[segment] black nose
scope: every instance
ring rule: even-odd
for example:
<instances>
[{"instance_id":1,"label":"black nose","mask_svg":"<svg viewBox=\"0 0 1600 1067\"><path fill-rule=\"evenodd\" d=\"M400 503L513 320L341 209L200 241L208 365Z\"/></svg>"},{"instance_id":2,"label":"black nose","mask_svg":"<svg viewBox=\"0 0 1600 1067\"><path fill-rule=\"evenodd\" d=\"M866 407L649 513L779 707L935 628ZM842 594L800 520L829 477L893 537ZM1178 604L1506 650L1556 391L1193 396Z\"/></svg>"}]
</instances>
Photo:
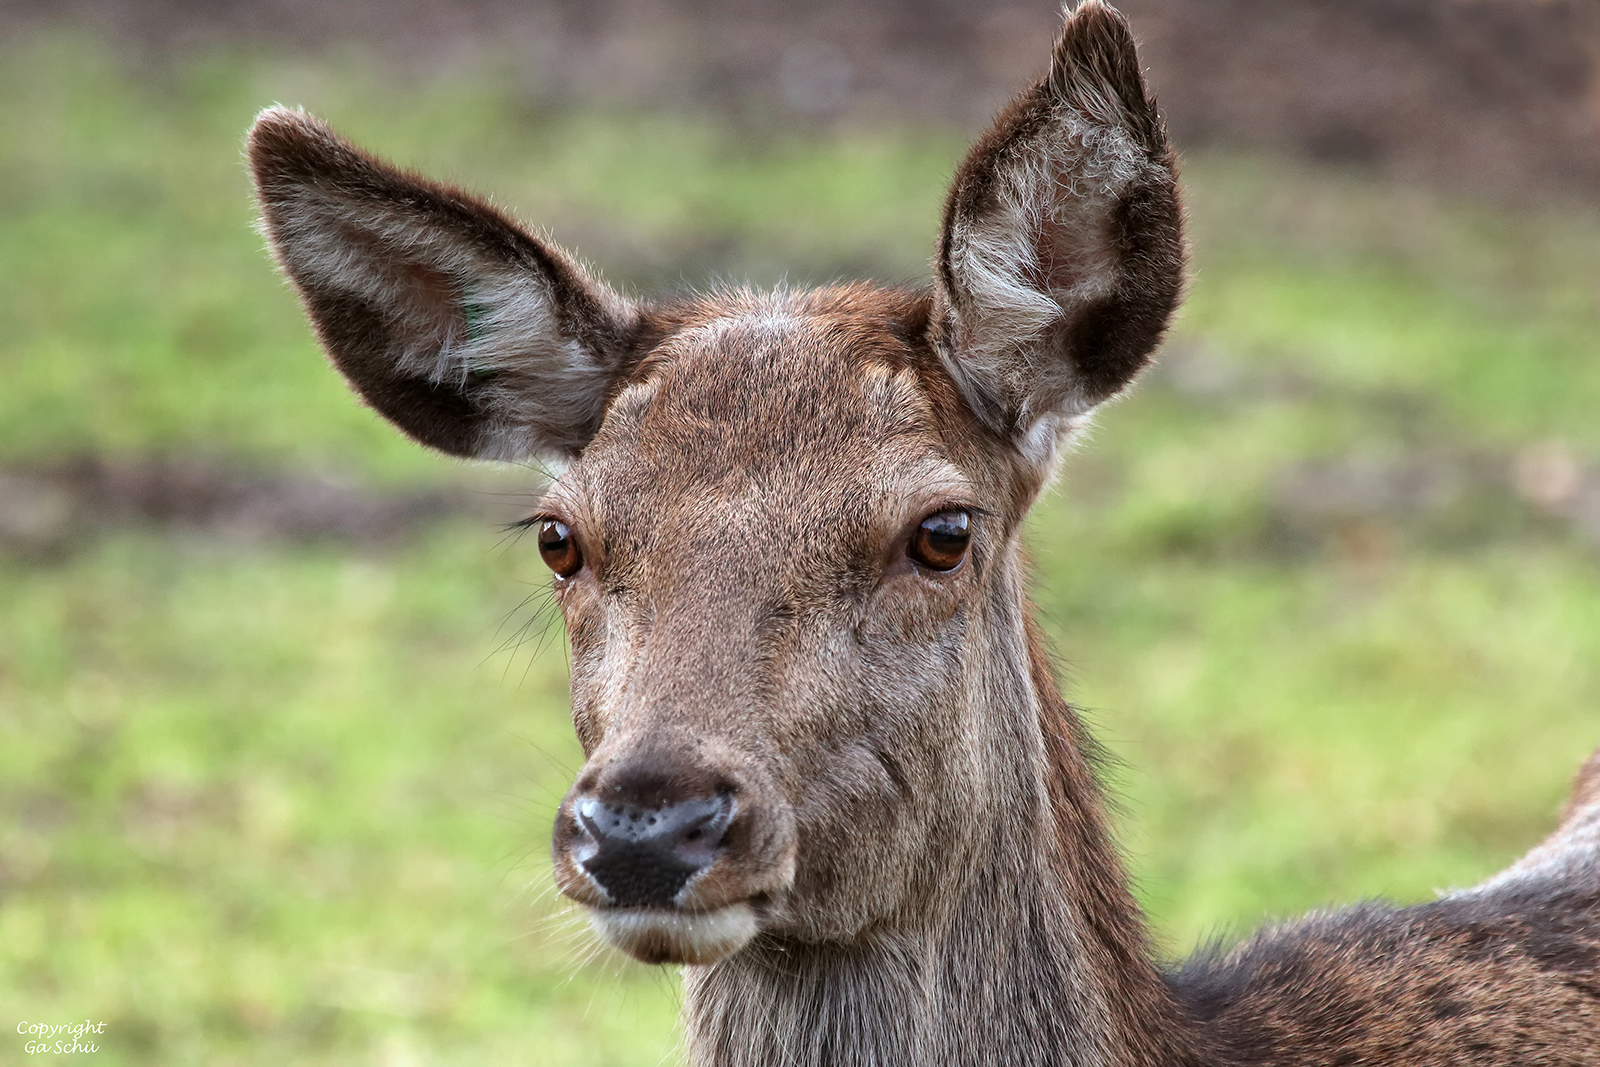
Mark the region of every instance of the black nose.
<instances>
[{"instance_id":1,"label":"black nose","mask_svg":"<svg viewBox=\"0 0 1600 1067\"><path fill-rule=\"evenodd\" d=\"M732 795L718 795L651 808L609 804L591 795L578 798L573 808L581 836L571 854L604 889L616 907L669 906L690 878L712 864L734 812L735 801Z\"/></svg>"}]
</instances>

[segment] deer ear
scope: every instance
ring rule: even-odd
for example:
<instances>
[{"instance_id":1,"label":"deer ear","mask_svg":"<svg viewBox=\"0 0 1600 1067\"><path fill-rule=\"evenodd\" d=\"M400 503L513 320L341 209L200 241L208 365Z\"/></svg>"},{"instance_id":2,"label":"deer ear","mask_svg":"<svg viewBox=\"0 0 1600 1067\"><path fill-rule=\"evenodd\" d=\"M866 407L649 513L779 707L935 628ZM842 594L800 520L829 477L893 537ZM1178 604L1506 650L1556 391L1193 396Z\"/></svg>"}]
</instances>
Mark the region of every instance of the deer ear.
<instances>
[{"instance_id":1,"label":"deer ear","mask_svg":"<svg viewBox=\"0 0 1600 1067\"><path fill-rule=\"evenodd\" d=\"M625 300L593 279L561 250L536 239L489 205L452 189L399 171L353 148L318 120L300 112L274 108L257 117L246 146L266 234L282 267L296 285L323 345L341 372L370 405L416 440L450 454L479 458L574 457L597 431L611 386L628 363L639 316Z\"/></svg>"},{"instance_id":2,"label":"deer ear","mask_svg":"<svg viewBox=\"0 0 1600 1067\"><path fill-rule=\"evenodd\" d=\"M995 430L1043 446L1053 455L1056 437L1132 380L1159 341L1181 293L1185 256L1174 160L1160 117L1142 82L1134 42L1123 16L1098 0L1083 0L1066 18L1048 76L1013 102L966 157L951 187L936 258L936 342L952 374L977 414Z\"/></svg>"}]
</instances>

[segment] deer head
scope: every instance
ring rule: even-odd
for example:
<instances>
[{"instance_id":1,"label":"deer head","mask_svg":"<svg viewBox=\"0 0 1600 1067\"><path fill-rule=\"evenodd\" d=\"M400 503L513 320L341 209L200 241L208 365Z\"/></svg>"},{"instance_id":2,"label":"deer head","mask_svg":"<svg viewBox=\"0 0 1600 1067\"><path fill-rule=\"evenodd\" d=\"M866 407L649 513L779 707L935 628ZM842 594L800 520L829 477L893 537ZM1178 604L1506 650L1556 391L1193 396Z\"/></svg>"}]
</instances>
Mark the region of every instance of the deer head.
<instances>
[{"instance_id":1,"label":"deer head","mask_svg":"<svg viewBox=\"0 0 1600 1067\"><path fill-rule=\"evenodd\" d=\"M758 934L812 944L939 928L960 894L981 891L996 862L1023 863L1034 830L1075 816L1058 782L1062 737L1039 690L1040 658L1028 636L1018 529L1069 436L1144 366L1180 296L1184 255L1173 158L1122 17L1096 0L1069 13L1047 77L1017 97L961 164L949 195L928 291L906 292L859 286L765 294L731 291L660 304L629 301L483 201L376 161L299 111L266 110L250 132L249 153L268 236L335 365L370 405L421 443L458 456L509 460L538 457L567 464L531 518L571 640L573 721L588 760L559 809L554 836L555 878L609 941L642 960L707 964L738 954Z\"/></svg>"}]
</instances>

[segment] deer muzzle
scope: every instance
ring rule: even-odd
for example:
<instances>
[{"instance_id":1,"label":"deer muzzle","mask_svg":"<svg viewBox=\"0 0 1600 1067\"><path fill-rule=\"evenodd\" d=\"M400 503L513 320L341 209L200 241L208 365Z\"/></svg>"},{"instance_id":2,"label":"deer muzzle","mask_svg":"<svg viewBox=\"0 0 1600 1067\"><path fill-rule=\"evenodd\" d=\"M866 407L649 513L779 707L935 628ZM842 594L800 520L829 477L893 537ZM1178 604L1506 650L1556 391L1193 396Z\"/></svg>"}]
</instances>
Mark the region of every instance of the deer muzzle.
<instances>
[{"instance_id":1,"label":"deer muzzle","mask_svg":"<svg viewBox=\"0 0 1600 1067\"><path fill-rule=\"evenodd\" d=\"M725 832L738 806L732 793L681 800L656 809L609 803L593 795L582 796L573 807L578 829L571 847L574 859L618 907L673 907L690 879L715 863Z\"/></svg>"},{"instance_id":2,"label":"deer muzzle","mask_svg":"<svg viewBox=\"0 0 1600 1067\"><path fill-rule=\"evenodd\" d=\"M750 773L731 774L708 767L684 754L672 756L658 750L633 758L593 759L558 810L553 845L556 880L563 893L588 907L593 925L605 941L647 963L710 963L734 953L759 931L763 911L793 882L793 820L771 790Z\"/></svg>"}]
</instances>

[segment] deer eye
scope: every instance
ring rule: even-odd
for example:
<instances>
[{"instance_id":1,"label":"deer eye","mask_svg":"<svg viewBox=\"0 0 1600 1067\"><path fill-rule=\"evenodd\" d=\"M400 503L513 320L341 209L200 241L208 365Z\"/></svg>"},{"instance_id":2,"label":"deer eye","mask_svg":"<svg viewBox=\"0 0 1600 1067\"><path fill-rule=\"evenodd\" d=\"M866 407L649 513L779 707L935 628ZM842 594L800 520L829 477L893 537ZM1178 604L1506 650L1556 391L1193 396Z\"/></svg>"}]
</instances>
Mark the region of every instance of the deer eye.
<instances>
[{"instance_id":1,"label":"deer eye","mask_svg":"<svg viewBox=\"0 0 1600 1067\"><path fill-rule=\"evenodd\" d=\"M913 533L907 549L909 556L916 562L934 571L950 571L960 565L965 558L970 544L969 515L964 511L952 510L934 514L924 519Z\"/></svg>"},{"instance_id":2,"label":"deer eye","mask_svg":"<svg viewBox=\"0 0 1600 1067\"><path fill-rule=\"evenodd\" d=\"M540 554L545 564L560 577L567 578L577 573L583 565L582 556L571 530L566 524L554 519L546 520L541 524L537 540Z\"/></svg>"}]
</instances>

